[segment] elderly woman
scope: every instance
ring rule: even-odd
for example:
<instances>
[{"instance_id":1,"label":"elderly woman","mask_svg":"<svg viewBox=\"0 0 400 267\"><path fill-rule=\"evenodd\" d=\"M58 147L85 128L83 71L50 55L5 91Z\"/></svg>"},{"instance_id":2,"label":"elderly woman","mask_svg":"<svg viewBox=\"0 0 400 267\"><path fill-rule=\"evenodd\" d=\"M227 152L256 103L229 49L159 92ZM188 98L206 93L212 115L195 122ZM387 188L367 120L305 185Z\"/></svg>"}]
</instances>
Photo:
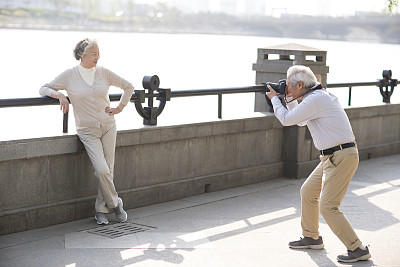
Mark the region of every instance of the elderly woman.
<instances>
[{"instance_id":1,"label":"elderly woman","mask_svg":"<svg viewBox=\"0 0 400 267\"><path fill-rule=\"evenodd\" d=\"M97 65L100 57L98 43L94 40L88 39L84 39L77 44L74 50L74 57L78 60L80 60L80 64L63 72L51 82L42 86L39 92L42 96L46 95L60 100L60 108L64 113L69 111L69 103L65 95L60 90L66 91L73 107L77 132L77 134L84 145L95 171L95 175L98 179L98 192L95 204L95 218L98 224L108 224L108 220L105 214L113 210L119 223L127 221L127 214L123 209L123 204L122 199L118 197L113 181L113 176L116 136L116 126L114 116L122 111L129 101L135 88L127 81L105 68ZM110 86L115 86L124 90L120 102L116 108L111 108L108 94Z\"/></svg>"}]
</instances>

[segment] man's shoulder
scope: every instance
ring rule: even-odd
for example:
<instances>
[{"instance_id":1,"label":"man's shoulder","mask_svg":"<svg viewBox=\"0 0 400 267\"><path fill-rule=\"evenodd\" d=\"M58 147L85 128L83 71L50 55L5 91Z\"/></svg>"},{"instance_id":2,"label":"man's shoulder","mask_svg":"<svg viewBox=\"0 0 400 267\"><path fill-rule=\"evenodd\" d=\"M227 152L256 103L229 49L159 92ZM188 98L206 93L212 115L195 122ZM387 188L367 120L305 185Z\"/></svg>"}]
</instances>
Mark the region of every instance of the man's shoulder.
<instances>
[{"instance_id":1,"label":"man's shoulder","mask_svg":"<svg viewBox=\"0 0 400 267\"><path fill-rule=\"evenodd\" d=\"M328 109L334 108L341 107L339 101L338 97L324 89L319 89L321 90L316 90L310 94L310 98L308 101L312 102L312 104L318 106L323 109L329 108Z\"/></svg>"},{"instance_id":2,"label":"man's shoulder","mask_svg":"<svg viewBox=\"0 0 400 267\"><path fill-rule=\"evenodd\" d=\"M329 97L329 93L324 89L320 89L318 90L312 90L307 94L306 95L303 99L303 101L321 101L321 100Z\"/></svg>"},{"instance_id":3,"label":"man's shoulder","mask_svg":"<svg viewBox=\"0 0 400 267\"><path fill-rule=\"evenodd\" d=\"M332 104L332 97L329 92L328 92L324 89L320 89L318 90L314 90L307 95L307 96L303 98L302 103L309 105L316 106L325 106L330 104L331 102Z\"/></svg>"},{"instance_id":4,"label":"man's shoulder","mask_svg":"<svg viewBox=\"0 0 400 267\"><path fill-rule=\"evenodd\" d=\"M310 94L313 98L324 99L331 99L332 96L336 97L333 95L325 89L319 89L317 90L313 90Z\"/></svg>"}]
</instances>

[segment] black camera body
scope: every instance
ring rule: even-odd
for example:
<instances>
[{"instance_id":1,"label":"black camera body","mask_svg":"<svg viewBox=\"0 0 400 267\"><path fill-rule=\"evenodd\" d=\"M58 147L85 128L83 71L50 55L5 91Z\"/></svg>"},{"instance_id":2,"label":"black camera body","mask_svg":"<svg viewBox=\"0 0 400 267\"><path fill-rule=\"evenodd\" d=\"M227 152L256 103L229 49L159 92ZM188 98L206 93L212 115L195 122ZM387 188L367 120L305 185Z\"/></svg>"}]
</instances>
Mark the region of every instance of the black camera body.
<instances>
[{"instance_id":1,"label":"black camera body","mask_svg":"<svg viewBox=\"0 0 400 267\"><path fill-rule=\"evenodd\" d=\"M273 83L269 82L265 83L266 91L269 92L267 85L269 85L279 94L284 96L286 93L286 80L284 79L282 79L277 82L279 83Z\"/></svg>"}]
</instances>

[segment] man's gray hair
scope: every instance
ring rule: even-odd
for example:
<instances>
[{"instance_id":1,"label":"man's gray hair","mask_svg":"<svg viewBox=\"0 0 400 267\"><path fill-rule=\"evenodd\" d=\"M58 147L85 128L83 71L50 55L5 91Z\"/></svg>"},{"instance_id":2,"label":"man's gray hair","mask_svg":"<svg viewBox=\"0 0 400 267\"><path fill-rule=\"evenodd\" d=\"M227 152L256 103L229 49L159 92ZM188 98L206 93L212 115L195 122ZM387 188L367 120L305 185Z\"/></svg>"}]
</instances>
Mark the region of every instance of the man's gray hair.
<instances>
[{"instance_id":1,"label":"man's gray hair","mask_svg":"<svg viewBox=\"0 0 400 267\"><path fill-rule=\"evenodd\" d=\"M306 88L311 88L317 84L318 83L317 79L315 75L310 68L302 65L295 65L291 67L290 67L287 72L287 78L294 88L296 84L296 83L300 81L304 82L303 83L303 87Z\"/></svg>"},{"instance_id":2,"label":"man's gray hair","mask_svg":"<svg viewBox=\"0 0 400 267\"><path fill-rule=\"evenodd\" d=\"M80 60L82 57L82 56L86 54L87 50L95 46L98 46L97 41L94 39L90 39L86 38L77 43L73 52L73 54L76 59L76 60Z\"/></svg>"}]
</instances>

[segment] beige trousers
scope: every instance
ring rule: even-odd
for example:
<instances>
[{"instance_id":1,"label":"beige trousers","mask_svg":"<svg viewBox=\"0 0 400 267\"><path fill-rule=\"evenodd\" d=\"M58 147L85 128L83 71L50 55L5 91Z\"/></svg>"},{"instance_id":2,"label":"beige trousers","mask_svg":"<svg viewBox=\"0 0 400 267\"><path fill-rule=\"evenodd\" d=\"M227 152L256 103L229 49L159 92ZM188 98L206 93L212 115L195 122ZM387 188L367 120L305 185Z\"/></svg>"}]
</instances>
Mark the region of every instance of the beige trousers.
<instances>
[{"instance_id":1,"label":"beige trousers","mask_svg":"<svg viewBox=\"0 0 400 267\"><path fill-rule=\"evenodd\" d=\"M115 155L116 135L117 132L115 122L101 127L100 128L84 127L77 129L77 134L84 145L95 171L95 175L98 179L98 193L96 198L95 207L96 212L109 213L111 209L115 208L118 204L118 196L113 181L114 159Z\"/></svg>"},{"instance_id":2,"label":"beige trousers","mask_svg":"<svg viewBox=\"0 0 400 267\"><path fill-rule=\"evenodd\" d=\"M348 250L353 250L357 248L362 244L352 227L345 216L339 209L339 207L345 195L351 180L358 166L359 160L358 151L356 147L337 151L332 155L320 156L321 161L304 183L301 189L301 224L303 231L303 236L315 238L319 238L319 211L333 232L342 242L346 246Z\"/></svg>"}]
</instances>

